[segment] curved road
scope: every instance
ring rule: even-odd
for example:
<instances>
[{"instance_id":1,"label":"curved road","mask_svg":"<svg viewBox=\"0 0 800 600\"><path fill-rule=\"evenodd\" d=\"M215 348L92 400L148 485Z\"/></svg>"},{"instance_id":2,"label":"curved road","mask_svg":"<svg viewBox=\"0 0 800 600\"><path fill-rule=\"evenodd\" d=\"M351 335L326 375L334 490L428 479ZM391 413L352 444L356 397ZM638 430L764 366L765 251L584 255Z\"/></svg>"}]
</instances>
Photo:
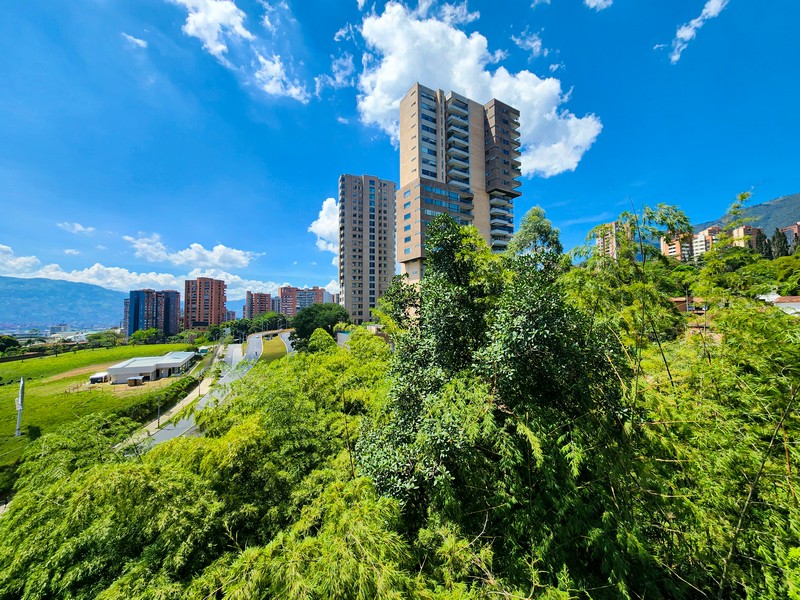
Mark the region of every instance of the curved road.
<instances>
[{"instance_id":1,"label":"curved road","mask_svg":"<svg viewBox=\"0 0 800 600\"><path fill-rule=\"evenodd\" d=\"M198 400L195 406L195 412L203 409L212 401L220 402L229 394L231 384L245 376L257 362L263 351L262 336L278 334L278 330L251 334L248 338L246 355L242 351L242 344L229 344L223 359L226 366L223 370L223 375L210 390L200 398L200 388L198 388ZM175 423L170 423L152 433L147 439L149 445L156 445L183 435L191 433L196 430L194 415L192 414ZM279 333L282 339L287 334ZM287 345L287 352L291 346L284 340Z\"/></svg>"}]
</instances>

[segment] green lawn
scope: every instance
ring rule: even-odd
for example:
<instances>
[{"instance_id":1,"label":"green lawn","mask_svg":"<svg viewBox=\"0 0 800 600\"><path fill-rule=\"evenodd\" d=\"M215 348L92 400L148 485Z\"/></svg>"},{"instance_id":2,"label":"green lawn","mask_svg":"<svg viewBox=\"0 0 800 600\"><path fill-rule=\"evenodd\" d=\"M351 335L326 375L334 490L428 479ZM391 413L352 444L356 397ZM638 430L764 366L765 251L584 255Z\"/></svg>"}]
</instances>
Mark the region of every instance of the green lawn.
<instances>
[{"instance_id":1,"label":"green lawn","mask_svg":"<svg viewBox=\"0 0 800 600\"><path fill-rule=\"evenodd\" d=\"M263 351L259 360L265 362L270 362L286 355L286 347L282 340L277 336L270 340L263 340Z\"/></svg>"},{"instance_id":2,"label":"green lawn","mask_svg":"<svg viewBox=\"0 0 800 600\"><path fill-rule=\"evenodd\" d=\"M15 399L18 393L20 376L25 378L25 403L22 422L23 432L30 425L40 427L42 434L51 431L63 423L93 412L117 412L131 406L145 394L168 387L175 379L168 379L148 383L141 387L131 388L121 385L102 384L89 388L83 384L87 383L90 374L127 359L140 356L159 356L170 351L187 349L187 344L164 344L160 345L120 347L111 349L84 350L52 357L42 357L0 364L0 447L0 466L7 465L17 459L27 440L25 436L14 438L16 420Z\"/></svg>"}]
</instances>

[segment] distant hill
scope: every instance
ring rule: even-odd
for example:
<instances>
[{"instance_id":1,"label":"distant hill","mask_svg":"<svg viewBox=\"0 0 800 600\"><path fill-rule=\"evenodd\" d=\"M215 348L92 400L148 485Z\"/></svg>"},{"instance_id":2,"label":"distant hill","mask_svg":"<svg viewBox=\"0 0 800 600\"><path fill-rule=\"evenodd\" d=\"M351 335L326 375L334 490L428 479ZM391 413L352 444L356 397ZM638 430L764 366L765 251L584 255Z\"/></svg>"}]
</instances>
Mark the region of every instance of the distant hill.
<instances>
[{"instance_id":1,"label":"distant hill","mask_svg":"<svg viewBox=\"0 0 800 600\"><path fill-rule=\"evenodd\" d=\"M123 301L129 294L106 289L89 284L39 278L26 279L22 278L0 277L0 329L29 329L35 327L41 329L59 323L66 323L76 329L100 329L118 326L123 317Z\"/></svg>"},{"instance_id":2,"label":"distant hill","mask_svg":"<svg viewBox=\"0 0 800 600\"><path fill-rule=\"evenodd\" d=\"M761 227L768 237L774 233L775 229L785 227L800 221L800 193L774 199L764 203L747 207L744 212L746 217L753 219L747 224L757 227ZM716 220L694 225L695 233L714 225L721 226L730 221L730 216L726 215Z\"/></svg>"}]
</instances>

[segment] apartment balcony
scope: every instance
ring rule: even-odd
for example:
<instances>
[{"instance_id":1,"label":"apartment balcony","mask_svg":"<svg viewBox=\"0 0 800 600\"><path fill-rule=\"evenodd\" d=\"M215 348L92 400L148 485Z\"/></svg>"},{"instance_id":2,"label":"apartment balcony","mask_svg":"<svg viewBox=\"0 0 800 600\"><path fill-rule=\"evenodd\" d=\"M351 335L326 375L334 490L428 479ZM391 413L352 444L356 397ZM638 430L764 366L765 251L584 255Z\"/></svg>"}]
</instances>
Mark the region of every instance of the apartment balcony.
<instances>
[{"instance_id":1,"label":"apartment balcony","mask_svg":"<svg viewBox=\"0 0 800 600\"><path fill-rule=\"evenodd\" d=\"M503 195L495 195L495 193L492 193L489 199L490 203L490 207L505 207L509 209L513 208L513 203L507 196Z\"/></svg>"},{"instance_id":2,"label":"apartment balcony","mask_svg":"<svg viewBox=\"0 0 800 600\"><path fill-rule=\"evenodd\" d=\"M470 194L471 195L472 193L470 188L468 179L464 181L458 179L450 178L447 183L457 188L462 191L462 193Z\"/></svg>"},{"instance_id":3,"label":"apartment balcony","mask_svg":"<svg viewBox=\"0 0 800 600\"><path fill-rule=\"evenodd\" d=\"M468 105L458 100L452 99L447 103L447 109L448 113L458 114L462 116L468 116Z\"/></svg>"},{"instance_id":4,"label":"apartment balcony","mask_svg":"<svg viewBox=\"0 0 800 600\"><path fill-rule=\"evenodd\" d=\"M449 133L454 132L458 132L463 133L468 135L469 131L468 127L454 122L452 120L448 120L447 127L446 131Z\"/></svg>"},{"instance_id":5,"label":"apartment balcony","mask_svg":"<svg viewBox=\"0 0 800 600\"><path fill-rule=\"evenodd\" d=\"M508 217L513 219L513 214L510 207L506 207L490 206L490 217L500 216L501 217Z\"/></svg>"},{"instance_id":6,"label":"apartment balcony","mask_svg":"<svg viewBox=\"0 0 800 600\"><path fill-rule=\"evenodd\" d=\"M464 157L467 161L469 157L468 145L462 142L461 144L448 143L447 150L448 155Z\"/></svg>"},{"instance_id":7,"label":"apartment balcony","mask_svg":"<svg viewBox=\"0 0 800 600\"><path fill-rule=\"evenodd\" d=\"M448 110L446 119L448 124L452 122L456 123L461 125L468 126L469 122L467 116L458 113L454 113Z\"/></svg>"},{"instance_id":8,"label":"apartment balcony","mask_svg":"<svg viewBox=\"0 0 800 600\"><path fill-rule=\"evenodd\" d=\"M466 159L459 155L448 153L447 159L447 163L448 167L455 167L469 170L468 154Z\"/></svg>"},{"instance_id":9,"label":"apartment balcony","mask_svg":"<svg viewBox=\"0 0 800 600\"><path fill-rule=\"evenodd\" d=\"M508 236L513 235L513 227L506 224L502 225L492 225L490 228L490 232L492 236L504 239Z\"/></svg>"},{"instance_id":10,"label":"apartment balcony","mask_svg":"<svg viewBox=\"0 0 800 600\"><path fill-rule=\"evenodd\" d=\"M469 170L456 167L449 167L447 171L448 179L455 181L464 181L468 182L470 177Z\"/></svg>"},{"instance_id":11,"label":"apartment balcony","mask_svg":"<svg viewBox=\"0 0 800 600\"><path fill-rule=\"evenodd\" d=\"M490 218L490 225L495 226L513 226L513 219L509 217L503 217L495 216Z\"/></svg>"},{"instance_id":12,"label":"apartment balcony","mask_svg":"<svg viewBox=\"0 0 800 600\"><path fill-rule=\"evenodd\" d=\"M494 239L494 237L491 241L491 247L493 251L501 251L507 248L509 244L509 240L503 239Z\"/></svg>"},{"instance_id":13,"label":"apartment balcony","mask_svg":"<svg viewBox=\"0 0 800 600\"><path fill-rule=\"evenodd\" d=\"M518 137L516 138L511 139L511 145L515 148L519 148L521 144L521 139Z\"/></svg>"}]
</instances>

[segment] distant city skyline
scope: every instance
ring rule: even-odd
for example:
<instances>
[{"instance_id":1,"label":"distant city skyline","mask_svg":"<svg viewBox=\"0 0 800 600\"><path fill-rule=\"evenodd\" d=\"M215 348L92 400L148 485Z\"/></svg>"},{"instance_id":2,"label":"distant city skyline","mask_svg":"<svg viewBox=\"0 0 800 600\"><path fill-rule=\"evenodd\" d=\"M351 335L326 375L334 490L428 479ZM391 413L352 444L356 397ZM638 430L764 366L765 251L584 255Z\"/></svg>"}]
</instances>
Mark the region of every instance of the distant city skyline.
<instances>
[{"instance_id":1,"label":"distant city skyline","mask_svg":"<svg viewBox=\"0 0 800 600\"><path fill-rule=\"evenodd\" d=\"M679 205L696 224L720 217L739 191L753 191L753 204L800 191L795 165L800 164L795 22L800 21L800 2L781 0L765 5L737 0L692 0L654 3L582 0L525 3L502 11L486 0L401 2L350 0L325 3L253 0L143 0L134 4L78 0L61 6L36 0L8 4L0 21L0 73L5 91L0 97L0 275L86 282L122 292L145 288L182 290L182 281L205 276L226 281L228 298L243 299L247 290L278 295L280 286L338 288L338 176L342 173L372 173L399 183L399 102L415 81L485 103L495 97L520 110L521 196L514 201L515 225L533 205L542 205L568 248L581 243L592 226L611 221L623 210L663 202Z\"/></svg>"}]
</instances>

